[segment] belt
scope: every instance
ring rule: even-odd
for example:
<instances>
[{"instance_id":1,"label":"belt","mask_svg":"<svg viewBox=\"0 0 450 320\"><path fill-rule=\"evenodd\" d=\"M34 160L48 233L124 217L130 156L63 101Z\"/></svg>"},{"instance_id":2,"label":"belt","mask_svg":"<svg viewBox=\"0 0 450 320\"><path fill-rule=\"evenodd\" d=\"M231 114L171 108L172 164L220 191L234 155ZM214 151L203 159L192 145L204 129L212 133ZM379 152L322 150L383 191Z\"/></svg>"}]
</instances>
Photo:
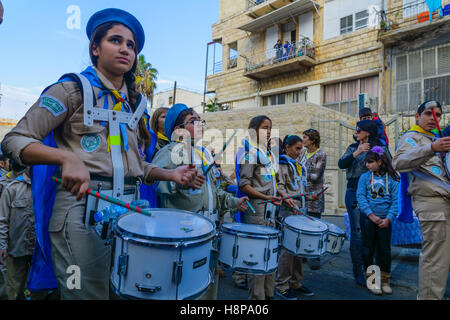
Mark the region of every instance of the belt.
<instances>
[{"instance_id":1,"label":"belt","mask_svg":"<svg viewBox=\"0 0 450 320\"><path fill-rule=\"evenodd\" d=\"M93 181L108 182L112 184L113 182L113 178L111 177L106 177L94 174L90 174L90 179ZM124 184L129 185L136 185L136 183L140 180L141 180L140 178L132 177L125 177L124 180Z\"/></svg>"}]
</instances>

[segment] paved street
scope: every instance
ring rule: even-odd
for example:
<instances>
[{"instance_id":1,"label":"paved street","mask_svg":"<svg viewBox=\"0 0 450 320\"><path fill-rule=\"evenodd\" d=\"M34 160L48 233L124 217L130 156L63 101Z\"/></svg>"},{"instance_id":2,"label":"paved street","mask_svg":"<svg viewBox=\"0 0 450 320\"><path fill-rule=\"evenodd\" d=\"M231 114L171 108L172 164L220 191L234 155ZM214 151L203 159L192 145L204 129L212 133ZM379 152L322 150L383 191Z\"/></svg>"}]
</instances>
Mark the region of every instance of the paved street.
<instances>
[{"instance_id":1,"label":"paved street","mask_svg":"<svg viewBox=\"0 0 450 320\"><path fill-rule=\"evenodd\" d=\"M309 288L314 291L315 295L311 297L306 297L300 296L298 300L333 300L337 299L346 300L415 300L417 292L418 264L420 248L412 248L392 247L392 279L391 286L394 294L390 295L376 296L372 294L365 288L356 285L353 279L351 260L349 250L349 241L346 240L342 249L339 255L333 256L326 254L321 259L321 266L320 270L312 271L305 262L304 267L304 278L303 283ZM248 299L248 294L246 290L236 288L233 284L230 271L226 271L226 277L220 279L218 300L244 300ZM345 230L344 217L324 216L323 219L335 224ZM450 278L447 285L447 294L450 294ZM277 295L274 299L280 299Z\"/></svg>"}]
</instances>

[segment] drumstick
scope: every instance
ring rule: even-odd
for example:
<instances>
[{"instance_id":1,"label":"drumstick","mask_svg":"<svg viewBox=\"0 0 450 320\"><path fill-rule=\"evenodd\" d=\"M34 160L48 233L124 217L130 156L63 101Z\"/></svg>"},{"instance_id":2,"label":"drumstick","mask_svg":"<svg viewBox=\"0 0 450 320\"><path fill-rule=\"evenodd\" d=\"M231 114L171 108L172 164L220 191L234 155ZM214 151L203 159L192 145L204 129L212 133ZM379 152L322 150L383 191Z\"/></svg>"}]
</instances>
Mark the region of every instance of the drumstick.
<instances>
[{"instance_id":1,"label":"drumstick","mask_svg":"<svg viewBox=\"0 0 450 320\"><path fill-rule=\"evenodd\" d=\"M309 193L305 195L303 194L299 194L291 196L283 197L280 198L280 200L285 200L298 198L304 196L306 197L308 194L312 194L310 193ZM276 201L277 200L263 200L261 201L260 201L256 204L263 204L267 203L272 202L272 203Z\"/></svg>"},{"instance_id":2,"label":"drumstick","mask_svg":"<svg viewBox=\"0 0 450 320\"><path fill-rule=\"evenodd\" d=\"M441 129L439 123L437 119L437 117L433 108L431 108L431 110L435 123L439 133L440 138L442 138L443 137Z\"/></svg>"},{"instance_id":3,"label":"drumstick","mask_svg":"<svg viewBox=\"0 0 450 320\"><path fill-rule=\"evenodd\" d=\"M253 214L256 214L256 211L255 210L248 200L246 200L247 205L248 205L251 210Z\"/></svg>"},{"instance_id":4,"label":"drumstick","mask_svg":"<svg viewBox=\"0 0 450 320\"><path fill-rule=\"evenodd\" d=\"M237 133L237 129L236 131L235 129L231 137L227 140L222 149L215 157L216 158L222 154L224 154L223 153L231 141ZM210 164L204 174L206 176L208 173L212 168L215 163L216 162L214 162Z\"/></svg>"},{"instance_id":5,"label":"drumstick","mask_svg":"<svg viewBox=\"0 0 450 320\"><path fill-rule=\"evenodd\" d=\"M326 188L322 190L322 191L317 194L317 196L318 196L325 192L328 188L327 186Z\"/></svg>"},{"instance_id":6,"label":"drumstick","mask_svg":"<svg viewBox=\"0 0 450 320\"><path fill-rule=\"evenodd\" d=\"M104 194L97 191L94 191L90 189L87 189L87 193L92 196L103 200L108 202L125 208L138 213L151 217L153 215L140 207L132 205L129 203L120 200L110 196ZM57 177L53 176L50 178L56 183L60 184L61 183L61 179Z\"/></svg>"},{"instance_id":7,"label":"drumstick","mask_svg":"<svg viewBox=\"0 0 450 320\"><path fill-rule=\"evenodd\" d=\"M304 213L300 212L300 209L298 207L294 207L291 209L293 209L295 213L302 215L313 221L313 218L310 216Z\"/></svg>"}]
</instances>

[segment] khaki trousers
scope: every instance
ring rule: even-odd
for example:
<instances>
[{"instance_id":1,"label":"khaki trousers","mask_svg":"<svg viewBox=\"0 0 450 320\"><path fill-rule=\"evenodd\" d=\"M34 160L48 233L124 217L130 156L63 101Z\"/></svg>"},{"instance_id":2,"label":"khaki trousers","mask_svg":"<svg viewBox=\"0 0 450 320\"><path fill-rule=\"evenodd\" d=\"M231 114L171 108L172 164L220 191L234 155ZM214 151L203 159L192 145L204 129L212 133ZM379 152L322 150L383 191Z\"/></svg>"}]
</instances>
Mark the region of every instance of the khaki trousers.
<instances>
[{"instance_id":1,"label":"khaki trousers","mask_svg":"<svg viewBox=\"0 0 450 320\"><path fill-rule=\"evenodd\" d=\"M7 262L7 282L8 296L9 300L25 300L24 292L26 287L29 271L31 266L31 262L32 256L28 254L27 256L19 257L15 258L8 255Z\"/></svg>"},{"instance_id":2,"label":"khaki trousers","mask_svg":"<svg viewBox=\"0 0 450 320\"><path fill-rule=\"evenodd\" d=\"M210 285L207 291L206 292L199 300L217 300L218 289L219 283L219 273L217 265L215 270L214 277L214 283Z\"/></svg>"},{"instance_id":3,"label":"khaki trousers","mask_svg":"<svg viewBox=\"0 0 450 320\"><path fill-rule=\"evenodd\" d=\"M7 288L6 279L7 279L6 272L6 261L4 264L0 264L0 300L8 300Z\"/></svg>"},{"instance_id":4,"label":"khaki trousers","mask_svg":"<svg viewBox=\"0 0 450 320\"><path fill-rule=\"evenodd\" d=\"M66 300L109 300L109 280L111 264L111 248L105 245L103 240L97 235L93 229L86 229L84 221L85 209L85 196L81 201L77 201L75 196L58 186L52 215L49 226L49 230L51 242L51 251L53 267L57 280L61 299ZM69 266L74 266L79 268L80 287L77 286L76 278L76 273L69 269L68 271Z\"/></svg>"},{"instance_id":5,"label":"khaki trousers","mask_svg":"<svg viewBox=\"0 0 450 320\"><path fill-rule=\"evenodd\" d=\"M276 288L279 292L283 292L289 289L298 289L301 287L301 283L300 283L303 278L303 257L295 256L291 254L286 250L282 248L281 252L278 265L278 274L275 283Z\"/></svg>"},{"instance_id":6,"label":"khaki trousers","mask_svg":"<svg viewBox=\"0 0 450 320\"><path fill-rule=\"evenodd\" d=\"M439 198L435 197L423 197L413 196L412 202L414 210L417 215L420 222L421 230L423 241L419 261L419 286L417 299L422 300L439 300L443 298L446 289L448 274L450 266L450 199Z\"/></svg>"}]
</instances>

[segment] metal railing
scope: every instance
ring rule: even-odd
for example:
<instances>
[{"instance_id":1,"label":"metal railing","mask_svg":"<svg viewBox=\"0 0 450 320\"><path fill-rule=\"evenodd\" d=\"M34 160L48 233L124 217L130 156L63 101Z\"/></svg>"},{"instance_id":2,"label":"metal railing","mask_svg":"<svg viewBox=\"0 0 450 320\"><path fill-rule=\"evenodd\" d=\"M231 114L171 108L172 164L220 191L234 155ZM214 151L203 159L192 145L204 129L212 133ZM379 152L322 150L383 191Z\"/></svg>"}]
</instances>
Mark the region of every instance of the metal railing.
<instances>
[{"instance_id":1,"label":"metal railing","mask_svg":"<svg viewBox=\"0 0 450 320\"><path fill-rule=\"evenodd\" d=\"M270 49L262 53L253 56L247 57L242 56L246 59L246 64L245 71L253 71L264 66L271 65L289 60L297 57L306 56L315 59L315 46L313 42L306 38L299 43L292 43L287 47L276 48Z\"/></svg>"},{"instance_id":2,"label":"metal railing","mask_svg":"<svg viewBox=\"0 0 450 320\"><path fill-rule=\"evenodd\" d=\"M258 5L265 2L271 1L273 0L247 0L247 8L249 9Z\"/></svg>"},{"instance_id":3,"label":"metal railing","mask_svg":"<svg viewBox=\"0 0 450 320\"><path fill-rule=\"evenodd\" d=\"M380 29L383 33L383 31L391 31L399 28L404 27L426 21L429 21L428 11L428 7L425 1L418 2L409 4L395 7L385 11L380 11L379 15L380 19ZM426 16L420 15L426 13Z\"/></svg>"}]
</instances>

